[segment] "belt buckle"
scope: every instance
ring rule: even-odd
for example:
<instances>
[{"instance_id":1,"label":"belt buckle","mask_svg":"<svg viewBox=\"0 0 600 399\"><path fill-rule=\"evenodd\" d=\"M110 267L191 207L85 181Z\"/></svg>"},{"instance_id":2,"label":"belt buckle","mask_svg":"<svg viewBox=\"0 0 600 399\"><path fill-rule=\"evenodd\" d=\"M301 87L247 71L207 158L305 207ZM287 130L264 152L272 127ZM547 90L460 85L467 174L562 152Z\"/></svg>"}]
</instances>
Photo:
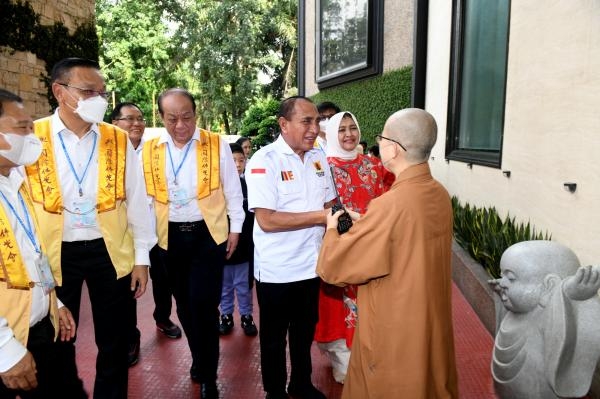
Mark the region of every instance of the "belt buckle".
<instances>
[{"instance_id":1,"label":"belt buckle","mask_svg":"<svg viewBox=\"0 0 600 399\"><path fill-rule=\"evenodd\" d=\"M192 232L193 230L193 224L189 223L191 224L181 224L179 227L179 231L182 232Z\"/></svg>"}]
</instances>

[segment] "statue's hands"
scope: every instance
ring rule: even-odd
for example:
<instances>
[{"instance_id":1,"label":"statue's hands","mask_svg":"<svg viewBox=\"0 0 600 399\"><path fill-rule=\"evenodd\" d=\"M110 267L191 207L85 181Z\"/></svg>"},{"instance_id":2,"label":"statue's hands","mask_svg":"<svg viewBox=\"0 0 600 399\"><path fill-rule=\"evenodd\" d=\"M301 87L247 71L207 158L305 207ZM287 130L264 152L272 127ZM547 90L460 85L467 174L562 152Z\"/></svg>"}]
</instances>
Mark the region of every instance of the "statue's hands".
<instances>
[{"instance_id":1,"label":"statue's hands","mask_svg":"<svg viewBox=\"0 0 600 399\"><path fill-rule=\"evenodd\" d=\"M589 266L579 268L576 273L576 274L565 279L563 289L566 295L571 299L580 301L588 299L597 294L597 293L600 288L600 268L589 265Z\"/></svg>"}]
</instances>

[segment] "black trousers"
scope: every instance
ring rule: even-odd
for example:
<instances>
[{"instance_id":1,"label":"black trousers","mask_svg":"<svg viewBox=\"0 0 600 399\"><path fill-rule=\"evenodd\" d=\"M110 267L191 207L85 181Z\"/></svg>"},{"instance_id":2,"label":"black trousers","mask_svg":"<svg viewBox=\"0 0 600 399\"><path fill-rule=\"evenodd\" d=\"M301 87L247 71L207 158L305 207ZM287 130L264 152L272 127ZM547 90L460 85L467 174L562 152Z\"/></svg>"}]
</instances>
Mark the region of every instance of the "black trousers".
<instances>
[{"instance_id":1,"label":"black trousers","mask_svg":"<svg viewBox=\"0 0 600 399\"><path fill-rule=\"evenodd\" d=\"M103 239L89 241L63 242L61 255L62 259L62 286L57 288L57 296L71 311L77 325L79 324L79 314L83 281L87 284L91 304L96 344L98 349L96 364L96 374L93 397L99 399L126 399L128 381L127 348L128 305L131 298L130 284L131 274L118 280ZM58 344L61 366L68 369L76 368L74 340Z\"/></svg>"},{"instance_id":2,"label":"black trousers","mask_svg":"<svg viewBox=\"0 0 600 399\"><path fill-rule=\"evenodd\" d=\"M204 221L189 223L179 223L169 222L167 260L167 269L170 283L176 301L177 313L187 338L191 352L194 366L197 371L200 382L207 383L216 381L219 356L219 312L218 308L220 301L223 276L223 269L226 252L226 243L217 245L210 234Z\"/></svg>"},{"instance_id":3,"label":"black trousers","mask_svg":"<svg viewBox=\"0 0 600 399\"><path fill-rule=\"evenodd\" d=\"M14 399L18 395L23 399L39 399L67 397L76 399L81 398L87 398L82 382L78 377L76 373L69 375L63 370L57 366L55 362L56 354L56 346L54 342L54 329L48 316L29 329L27 348L32 355L36 363L38 386L35 390L26 391L7 389L0 379L0 399Z\"/></svg>"},{"instance_id":4,"label":"black trousers","mask_svg":"<svg viewBox=\"0 0 600 399\"><path fill-rule=\"evenodd\" d=\"M166 257L166 251L157 245L150 250L150 261L151 265L149 272L152 284L152 292L155 305L153 316L156 322L166 323L170 318L172 306L172 292L170 287L165 263ZM128 319L130 324L128 342L131 344L138 342L141 334L137 326L137 301L132 294L129 303L128 313L129 313Z\"/></svg>"},{"instance_id":5,"label":"black trousers","mask_svg":"<svg viewBox=\"0 0 600 399\"><path fill-rule=\"evenodd\" d=\"M303 387L311 384L312 365L311 360L311 347L318 318L318 298L320 282L318 278L288 283L256 283L260 320L260 350L263 386L266 392L278 393L285 392L287 379L286 362L286 336L289 336L289 347L291 367L290 383L298 387Z\"/></svg>"},{"instance_id":6,"label":"black trousers","mask_svg":"<svg viewBox=\"0 0 600 399\"><path fill-rule=\"evenodd\" d=\"M172 293L167 272L166 261L167 252L156 244L150 251L150 260L151 266L149 271L152 283L152 290L155 307L153 315L155 321L165 323L170 319L172 306Z\"/></svg>"}]
</instances>

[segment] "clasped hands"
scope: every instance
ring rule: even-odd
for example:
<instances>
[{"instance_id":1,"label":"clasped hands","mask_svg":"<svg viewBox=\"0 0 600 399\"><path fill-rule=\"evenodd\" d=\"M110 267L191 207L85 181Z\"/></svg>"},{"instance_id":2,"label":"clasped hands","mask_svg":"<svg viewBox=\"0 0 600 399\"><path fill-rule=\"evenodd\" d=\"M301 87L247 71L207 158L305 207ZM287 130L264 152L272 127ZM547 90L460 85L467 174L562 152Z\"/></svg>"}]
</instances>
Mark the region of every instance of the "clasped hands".
<instances>
[{"instance_id":1,"label":"clasped hands","mask_svg":"<svg viewBox=\"0 0 600 399\"><path fill-rule=\"evenodd\" d=\"M342 210L337 211L336 213L332 214L331 208L329 208L325 210L326 212L326 219L327 217L326 228L328 229L332 228L337 229L338 221L339 217L343 214ZM351 218L354 221L358 220L361 216L361 214L350 209L344 207L344 208Z\"/></svg>"}]
</instances>

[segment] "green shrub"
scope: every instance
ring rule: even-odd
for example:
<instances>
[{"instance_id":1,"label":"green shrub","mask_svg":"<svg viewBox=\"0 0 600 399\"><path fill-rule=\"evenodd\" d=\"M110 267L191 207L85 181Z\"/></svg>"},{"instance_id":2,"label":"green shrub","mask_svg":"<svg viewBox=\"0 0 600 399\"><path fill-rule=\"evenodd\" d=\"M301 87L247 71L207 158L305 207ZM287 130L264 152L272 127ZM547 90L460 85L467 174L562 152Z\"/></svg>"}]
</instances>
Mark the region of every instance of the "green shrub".
<instances>
[{"instance_id":1,"label":"green shrub","mask_svg":"<svg viewBox=\"0 0 600 399\"><path fill-rule=\"evenodd\" d=\"M240 135L247 137L252 137L252 144L255 150L273 141L274 135L279 129L277 119L277 115L279 108L280 102L271 98L260 100L248 109L245 116L242 121L240 131Z\"/></svg>"},{"instance_id":2,"label":"green shrub","mask_svg":"<svg viewBox=\"0 0 600 399\"><path fill-rule=\"evenodd\" d=\"M495 278L500 278L500 259L505 250L512 245L518 242L532 240L551 240L551 234L538 232L530 224L516 223L515 218L508 215L502 220L494 207L488 208L471 207L468 203L463 207L457 197L453 195L452 203L454 218L454 237L457 243L485 268L489 275Z\"/></svg>"},{"instance_id":3,"label":"green shrub","mask_svg":"<svg viewBox=\"0 0 600 399\"><path fill-rule=\"evenodd\" d=\"M375 144L375 135L380 134L387 119L391 114L401 109L411 107L412 65L397 70L387 72L382 75L326 89L314 95L310 98L317 104L323 101L331 101L337 104L342 110L352 112L357 118L361 132L361 137L371 145Z\"/></svg>"}]
</instances>

